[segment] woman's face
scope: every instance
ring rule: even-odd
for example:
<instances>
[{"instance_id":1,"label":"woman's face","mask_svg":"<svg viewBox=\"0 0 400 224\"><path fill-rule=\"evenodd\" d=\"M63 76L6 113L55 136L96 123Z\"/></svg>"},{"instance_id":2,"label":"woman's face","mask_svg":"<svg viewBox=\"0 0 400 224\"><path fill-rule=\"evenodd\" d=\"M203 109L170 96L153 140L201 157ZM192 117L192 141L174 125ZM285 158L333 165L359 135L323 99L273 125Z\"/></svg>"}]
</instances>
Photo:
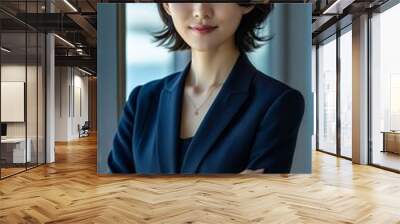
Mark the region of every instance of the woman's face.
<instances>
[{"instance_id":1,"label":"woman's face","mask_svg":"<svg viewBox=\"0 0 400 224\"><path fill-rule=\"evenodd\" d=\"M176 30L186 43L193 49L200 51L206 51L217 48L223 44L232 41L234 44L234 34L238 27L243 16L254 8L254 6L244 7L240 6L236 3L163 3L163 6L166 11L172 18Z\"/></svg>"}]
</instances>

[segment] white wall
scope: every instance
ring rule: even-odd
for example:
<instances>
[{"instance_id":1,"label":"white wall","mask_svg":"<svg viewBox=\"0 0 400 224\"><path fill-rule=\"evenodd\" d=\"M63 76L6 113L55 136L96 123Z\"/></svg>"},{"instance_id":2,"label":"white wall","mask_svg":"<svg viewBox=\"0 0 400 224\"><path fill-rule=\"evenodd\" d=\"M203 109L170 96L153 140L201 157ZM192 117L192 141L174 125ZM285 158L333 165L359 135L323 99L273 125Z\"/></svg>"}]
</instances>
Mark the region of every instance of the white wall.
<instances>
[{"instance_id":1,"label":"white wall","mask_svg":"<svg viewBox=\"0 0 400 224\"><path fill-rule=\"evenodd\" d=\"M64 141L68 140L68 118L69 114L68 109L68 102L69 98L68 93L68 86L70 82L69 80L68 71L69 71L67 67L56 67L55 70L55 141Z\"/></svg>"},{"instance_id":2,"label":"white wall","mask_svg":"<svg viewBox=\"0 0 400 224\"><path fill-rule=\"evenodd\" d=\"M75 95L73 96L74 102L72 103L74 106L72 109L71 131L71 135L72 135L74 139L79 137L78 128L78 124L83 125L85 121L88 121L88 77L86 76L76 75L76 73L75 72L74 78L74 93ZM74 71L76 72L77 70ZM78 73L81 74L83 73Z\"/></svg>"},{"instance_id":3,"label":"white wall","mask_svg":"<svg viewBox=\"0 0 400 224\"><path fill-rule=\"evenodd\" d=\"M1 110L1 122L24 122L24 110L25 104L24 106L25 98L25 82L5 82L1 81L1 108L6 108L3 110Z\"/></svg>"},{"instance_id":4,"label":"white wall","mask_svg":"<svg viewBox=\"0 0 400 224\"><path fill-rule=\"evenodd\" d=\"M10 81L26 82L25 78L26 74L28 75L29 87L36 86L36 81L30 76L36 76L36 67L32 66L28 66L16 64L6 64L1 66L1 81L5 82ZM30 107L27 112L28 126L28 137L30 137L29 134L36 130L36 121L37 117L36 113L32 113L32 111L36 111L36 87L32 88L27 88L27 106ZM7 122L7 137L25 137L25 122ZM1 110L7 110L7 108L1 108Z\"/></svg>"},{"instance_id":5,"label":"white wall","mask_svg":"<svg viewBox=\"0 0 400 224\"><path fill-rule=\"evenodd\" d=\"M25 65L21 65L16 64L12 65L2 65L1 68L1 80L4 81L20 81L25 82L25 75L26 73L25 68L26 70ZM23 122L10 122L12 123L7 123L7 137L25 137L25 123ZM1 110L6 110L6 108L1 108ZM29 71L29 66L28 69Z\"/></svg>"},{"instance_id":6,"label":"white wall","mask_svg":"<svg viewBox=\"0 0 400 224\"><path fill-rule=\"evenodd\" d=\"M55 95L55 141L67 141L79 138L78 137L78 124L83 125L88 119L88 77L82 75L85 75L77 69L72 67L56 67L56 71L55 84L56 88ZM79 107L81 104L81 112Z\"/></svg>"}]
</instances>

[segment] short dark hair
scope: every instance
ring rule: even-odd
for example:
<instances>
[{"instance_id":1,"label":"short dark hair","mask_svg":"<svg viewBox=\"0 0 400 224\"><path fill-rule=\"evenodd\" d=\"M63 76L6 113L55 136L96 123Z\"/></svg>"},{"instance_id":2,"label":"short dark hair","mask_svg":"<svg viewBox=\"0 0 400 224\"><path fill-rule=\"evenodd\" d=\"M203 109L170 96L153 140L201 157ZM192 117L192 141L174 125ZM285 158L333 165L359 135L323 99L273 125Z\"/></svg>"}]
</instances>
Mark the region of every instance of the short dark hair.
<instances>
[{"instance_id":1,"label":"short dark hair","mask_svg":"<svg viewBox=\"0 0 400 224\"><path fill-rule=\"evenodd\" d=\"M248 13L244 15L235 34L235 43L238 48L240 52L249 52L261 46L258 42L266 41L272 38L268 37L263 37L258 35L257 31L261 29L264 21L265 21L272 9L272 4L237 3L243 7L248 7L254 4L254 8ZM163 22L164 22L165 26L163 29L157 32L153 33L154 39L155 37L155 42L159 42L158 46L163 45L171 51L184 50L191 48L183 39L178 33L175 28L171 17L165 10L162 5L162 3L158 3L158 11Z\"/></svg>"}]
</instances>

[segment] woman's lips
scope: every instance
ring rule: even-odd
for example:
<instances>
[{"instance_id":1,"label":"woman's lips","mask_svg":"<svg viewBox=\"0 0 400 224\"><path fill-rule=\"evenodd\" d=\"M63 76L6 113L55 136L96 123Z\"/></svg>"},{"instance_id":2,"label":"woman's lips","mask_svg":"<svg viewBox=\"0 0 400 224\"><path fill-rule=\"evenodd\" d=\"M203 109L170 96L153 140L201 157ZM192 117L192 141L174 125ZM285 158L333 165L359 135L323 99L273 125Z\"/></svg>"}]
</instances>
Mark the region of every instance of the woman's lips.
<instances>
[{"instance_id":1,"label":"woman's lips","mask_svg":"<svg viewBox=\"0 0 400 224\"><path fill-rule=\"evenodd\" d=\"M194 31L200 34L206 34L211 32L217 28L217 26L201 25L203 26L190 26L189 28Z\"/></svg>"}]
</instances>

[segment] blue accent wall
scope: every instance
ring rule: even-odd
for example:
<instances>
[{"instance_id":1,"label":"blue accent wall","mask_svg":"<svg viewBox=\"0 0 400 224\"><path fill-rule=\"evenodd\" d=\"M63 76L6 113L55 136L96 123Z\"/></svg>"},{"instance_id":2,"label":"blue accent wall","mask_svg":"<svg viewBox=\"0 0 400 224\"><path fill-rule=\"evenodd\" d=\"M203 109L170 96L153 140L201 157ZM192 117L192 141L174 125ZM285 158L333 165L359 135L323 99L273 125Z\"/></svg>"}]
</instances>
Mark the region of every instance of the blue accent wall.
<instances>
[{"instance_id":1,"label":"blue accent wall","mask_svg":"<svg viewBox=\"0 0 400 224\"><path fill-rule=\"evenodd\" d=\"M97 7L98 11L97 16L98 31L97 36L97 68L98 72L97 79L97 95L98 99L97 108L98 121L97 144L97 173L108 173L107 161L107 155L112 146L112 140L118 124L117 99L117 88L118 84L117 79L117 16L117 5L108 3L106 4L98 4Z\"/></svg>"}]
</instances>

